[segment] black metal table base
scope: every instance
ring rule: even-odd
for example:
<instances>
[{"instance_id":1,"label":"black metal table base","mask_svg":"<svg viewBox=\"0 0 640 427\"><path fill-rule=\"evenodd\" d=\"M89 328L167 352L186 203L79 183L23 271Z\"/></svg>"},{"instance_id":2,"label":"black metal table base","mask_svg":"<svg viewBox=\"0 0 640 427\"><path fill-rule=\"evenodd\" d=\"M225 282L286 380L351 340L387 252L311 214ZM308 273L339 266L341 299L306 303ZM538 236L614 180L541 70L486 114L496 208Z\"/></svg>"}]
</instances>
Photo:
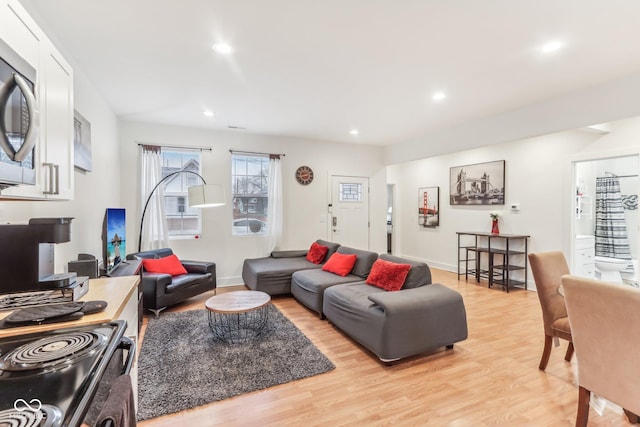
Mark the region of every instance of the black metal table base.
<instances>
[{"instance_id":1,"label":"black metal table base","mask_svg":"<svg viewBox=\"0 0 640 427\"><path fill-rule=\"evenodd\" d=\"M267 329L269 309L270 303L254 310L240 313L220 313L212 311L208 311L209 319L209 325L216 339L225 343L234 344L244 343L248 341L256 338L263 334Z\"/></svg>"}]
</instances>

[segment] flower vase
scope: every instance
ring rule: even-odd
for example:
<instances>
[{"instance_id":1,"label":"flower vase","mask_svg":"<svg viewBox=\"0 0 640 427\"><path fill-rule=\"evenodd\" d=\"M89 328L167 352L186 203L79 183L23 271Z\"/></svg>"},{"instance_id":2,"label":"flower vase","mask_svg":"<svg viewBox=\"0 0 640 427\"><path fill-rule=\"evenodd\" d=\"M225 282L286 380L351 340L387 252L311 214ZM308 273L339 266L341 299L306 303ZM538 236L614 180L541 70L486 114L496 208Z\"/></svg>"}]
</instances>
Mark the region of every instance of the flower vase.
<instances>
[{"instance_id":1,"label":"flower vase","mask_svg":"<svg viewBox=\"0 0 640 427\"><path fill-rule=\"evenodd\" d=\"M492 226L491 233L494 234L500 234L498 223L498 219L493 219L492 222Z\"/></svg>"}]
</instances>

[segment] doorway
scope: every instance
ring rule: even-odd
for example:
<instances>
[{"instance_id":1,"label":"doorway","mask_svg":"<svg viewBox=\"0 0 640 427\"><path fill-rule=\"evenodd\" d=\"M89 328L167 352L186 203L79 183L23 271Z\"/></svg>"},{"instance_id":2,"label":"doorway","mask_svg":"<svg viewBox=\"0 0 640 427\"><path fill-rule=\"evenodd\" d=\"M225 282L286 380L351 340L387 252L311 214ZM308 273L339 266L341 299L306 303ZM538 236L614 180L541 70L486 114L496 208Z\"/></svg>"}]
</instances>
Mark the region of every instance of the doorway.
<instances>
[{"instance_id":1,"label":"doorway","mask_svg":"<svg viewBox=\"0 0 640 427\"><path fill-rule=\"evenodd\" d=\"M331 204L332 208L331 217L331 240L345 246L361 249L369 249L369 179L365 177L341 176L333 175L331 179Z\"/></svg>"},{"instance_id":2,"label":"doorway","mask_svg":"<svg viewBox=\"0 0 640 427\"><path fill-rule=\"evenodd\" d=\"M572 273L581 276L598 278L598 271L594 264L595 255L610 258L628 259L628 266L620 272L619 282L638 287L638 270L637 265L638 255L640 218L638 207L638 195L640 191L640 180L638 176L639 164L639 155L599 158L573 162L574 178L572 192L575 198L573 213L573 234ZM617 204L616 213L610 210L611 200ZM608 234L615 237L607 239Z\"/></svg>"}]
</instances>

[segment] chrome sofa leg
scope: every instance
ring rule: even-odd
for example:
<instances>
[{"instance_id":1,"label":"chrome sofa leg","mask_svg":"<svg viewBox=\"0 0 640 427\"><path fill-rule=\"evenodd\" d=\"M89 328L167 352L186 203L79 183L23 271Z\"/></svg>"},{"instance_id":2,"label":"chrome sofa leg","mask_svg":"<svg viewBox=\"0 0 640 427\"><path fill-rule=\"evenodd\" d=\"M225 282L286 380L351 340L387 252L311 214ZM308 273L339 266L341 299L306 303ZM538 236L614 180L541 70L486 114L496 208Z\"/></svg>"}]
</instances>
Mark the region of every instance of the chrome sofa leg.
<instances>
[{"instance_id":1,"label":"chrome sofa leg","mask_svg":"<svg viewBox=\"0 0 640 427\"><path fill-rule=\"evenodd\" d=\"M162 311L168 307L161 307L163 308L155 309L148 309L155 314L155 318L158 318L161 311Z\"/></svg>"}]
</instances>

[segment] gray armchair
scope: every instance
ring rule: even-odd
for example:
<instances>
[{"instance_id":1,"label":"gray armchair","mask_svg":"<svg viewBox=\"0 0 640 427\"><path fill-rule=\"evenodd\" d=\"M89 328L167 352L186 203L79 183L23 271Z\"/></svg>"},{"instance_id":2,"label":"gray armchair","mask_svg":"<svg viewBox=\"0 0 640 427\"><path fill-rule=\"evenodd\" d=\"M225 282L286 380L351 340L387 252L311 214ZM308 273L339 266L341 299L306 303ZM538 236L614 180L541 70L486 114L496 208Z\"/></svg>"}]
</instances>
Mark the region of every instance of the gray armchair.
<instances>
[{"instance_id":1,"label":"gray armchair","mask_svg":"<svg viewBox=\"0 0 640 427\"><path fill-rule=\"evenodd\" d=\"M169 306L177 304L187 299L205 292L216 289L216 268L215 263L207 262L180 260L188 274L173 276L167 274L147 272L143 268L142 275L143 306L154 313L157 318L160 312ZM168 248L128 254L126 259L159 259L173 254L172 250Z\"/></svg>"}]
</instances>

